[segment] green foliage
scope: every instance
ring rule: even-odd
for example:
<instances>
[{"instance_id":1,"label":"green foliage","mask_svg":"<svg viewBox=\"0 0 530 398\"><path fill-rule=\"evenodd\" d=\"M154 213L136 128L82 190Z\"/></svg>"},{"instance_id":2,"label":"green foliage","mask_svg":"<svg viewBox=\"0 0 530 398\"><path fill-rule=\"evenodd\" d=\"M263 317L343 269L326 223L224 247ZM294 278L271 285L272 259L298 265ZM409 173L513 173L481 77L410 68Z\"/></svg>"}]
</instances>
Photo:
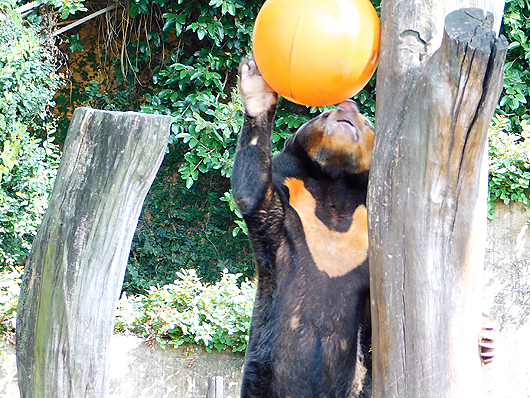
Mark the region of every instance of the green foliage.
<instances>
[{"instance_id":1,"label":"green foliage","mask_svg":"<svg viewBox=\"0 0 530 398\"><path fill-rule=\"evenodd\" d=\"M505 65L505 73L504 86L498 110L502 115L509 118L510 123L505 126L506 130L521 133L521 121L529 118L527 110L527 104L530 99L530 95L528 87L530 86L530 44L528 40L530 36L530 6L527 0L508 0L506 3L501 34L507 37L510 44Z\"/></svg>"},{"instance_id":2,"label":"green foliage","mask_svg":"<svg viewBox=\"0 0 530 398\"><path fill-rule=\"evenodd\" d=\"M5 14L0 11L0 74L0 129L4 134L16 131L24 135L24 125L28 128L43 128L42 122L45 120L49 106L53 105L51 100L59 84L59 80L52 63L45 56L40 45L40 40L36 33L35 28L23 26L20 17L11 10L5 10Z\"/></svg>"},{"instance_id":3,"label":"green foliage","mask_svg":"<svg viewBox=\"0 0 530 398\"><path fill-rule=\"evenodd\" d=\"M87 11L87 8L83 6L83 0L41 0L43 4L47 4L56 8L60 14L61 18L65 19L69 16L74 14L79 11Z\"/></svg>"},{"instance_id":4,"label":"green foliage","mask_svg":"<svg viewBox=\"0 0 530 398\"><path fill-rule=\"evenodd\" d=\"M511 202L523 202L528 210L530 207L529 187L530 181L530 125L526 119L521 122L521 134L517 135L509 132L510 120L505 117L497 116L493 120L489 133L489 185L488 218L494 219L494 205L496 200L501 200L507 205Z\"/></svg>"},{"instance_id":5,"label":"green foliage","mask_svg":"<svg viewBox=\"0 0 530 398\"><path fill-rule=\"evenodd\" d=\"M234 351L244 352L246 349L255 289L254 283L247 280L240 282L241 274L230 274L225 270L220 281L214 284L204 284L193 270L177 272L178 279L172 284L161 287L150 288L146 295L130 296L123 295L119 302L115 326L115 332L128 331L154 339L164 348L168 345L178 347L184 344L194 344L203 345L210 353L214 348L220 351L230 348Z\"/></svg>"},{"instance_id":6,"label":"green foliage","mask_svg":"<svg viewBox=\"0 0 530 398\"><path fill-rule=\"evenodd\" d=\"M172 148L166 158L147 196L134 238L123 289L130 295L146 291L149 287L157 284L162 285L173 282L176 272L182 269L195 269L200 277L210 283L218 280L224 268L249 276L254 275L254 269L251 252L245 236L232 237L234 217L227 204L219 201L219 197L228 189L228 180L210 173L188 190L176 171L179 166L178 162L182 157L182 148Z\"/></svg>"},{"instance_id":7,"label":"green foliage","mask_svg":"<svg viewBox=\"0 0 530 398\"><path fill-rule=\"evenodd\" d=\"M220 281L214 284L203 283L194 270L176 272L177 279L171 284L161 287L151 287L145 295L128 296L124 293L119 302L115 322L115 332L130 332L156 340L162 347L171 346L178 347L184 344L203 345L208 351L230 349L235 352L244 352L246 348L255 291L255 283L243 279L242 274L232 274L224 270ZM0 359L3 355L3 348L8 341L14 344L16 314L23 271L21 267L5 267L0 270Z\"/></svg>"},{"instance_id":8,"label":"green foliage","mask_svg":"<svg viewBox=\"0 0 530 398\"><path fill-rule=\"evenodd\" d=\"M235 92L236 72L240 58L250 50L253 21L262 2L258 1L231 0L223 1L212 0L208 3L197 0L173 4L159 3L169 11L163 14L165 32L176 32L180 44L171 54L168 60L155 68L153 78L154 87L153 94L146 96L147 102L142 111L172 114L176 119L173 129L172 139L181 139L188 147L184 163L179 170L189 188L198 178L199 174L217 170L223 175L229 177L237 136L237 132L242 120L241 104Z\"/></svg>"},{"instance_id":9,"label":"green foliage","mask_svg":"<svg viewBox=\"0 0 530 398\"><path fill-rule=\"evenodd\" d=\"M200 173L206 173L211 170L220 170L221 176L230 177L238 134L243 118L242 105L235 89L232 93L231 101L226 104L221 103L217 104L215 97L205 93L200 100L206 108L203 114L193 112L193 118L185 120L191 123L188 130L178 133L175 137L183 140L191 150L186 153L184 157L186 161L179 169L179 173L186 177L186 185L189 189Z\"/></svg>"},{"instance_id":10,"label":"green foliage","mask_svg":"<svg viewBox=\"0 0 530 398\"><path fill-rule=\"evenodd\" d=\"M91 80L84 90L84 101L90 103L94 108L99 109L119 111L125 111L132 105L130 95L135 89L134 85L129 86L128 88L116 90L112 95L108 93L101 83L93 80Z\"/></svg>"},{"instance_id":11,"label":"green foliage","mask_svg":"<svg viewBox=\"0 0 530 398\"><path fill-rule=\"evenodd\" d=\"M18 263L28 256L32 242L48 204L48 198L52 188L58 166L58 148L52 143L52 139L45 140L29 137L24 137L20 141L24 147L18 152L17 165L13 167L10 173L4 177L0 187L0 261L11 264Z\"/></svg>"},{"instance_id":12,"label":"green foliage","mask_svg":"<svg viewBox=\"0 0 530 398\"><path fill-rule=\"evenodd\" d=\"M83 52L84 48L81 42L80 34L78 32L77 34L71 35L69 38L68 42L70 43L69 48L70 52L73 53L77 51L79 51Z\"/></svg>"},{"instance_id":13,"label":"green foliage","mask_svg":"<svg viewBox=\"0 0 530 398\"><path fill-rule=\"evenodd\" d=\"M47 199L52 187L58 165L59 150L53 143L54 126L49 114L49 108L53 106L52 98L60 82L51 61L45 57L34 27L23 26L19 16L10 9L0 11L0 252L0 263L13 264L27 256L34 236L47 205Z\"/></svg>"}]
</instances>

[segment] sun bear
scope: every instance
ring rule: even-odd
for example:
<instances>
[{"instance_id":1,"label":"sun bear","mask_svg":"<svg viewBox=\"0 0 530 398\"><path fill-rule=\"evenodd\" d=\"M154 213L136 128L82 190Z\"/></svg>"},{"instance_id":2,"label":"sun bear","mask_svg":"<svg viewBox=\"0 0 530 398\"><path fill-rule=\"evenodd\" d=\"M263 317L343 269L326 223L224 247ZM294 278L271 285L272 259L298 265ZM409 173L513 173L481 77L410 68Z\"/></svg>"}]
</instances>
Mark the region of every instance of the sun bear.
<instances>
[{"instance_id":1,"label":"sun bear","mask_svg":"<svg viewBox=\"0 0 530 398\"><path fill-rule=\"evenodd\" d=\"M247 57L240 66L240 89L246 111L245 119L238 145L232 176L232 186L234 198L246 221L257 264L258 284L247 352L242 391L242 397L327 397L370 396L370 337L371 330L370 321L367 215L366 204L368 173L374 136L373 126L368 119L361 115L354 101L343 102L335 109L323 113L303 126L286 143L281 153L271 159L271 134L278 96L261 77L253 60Z\"/></svg>"},{"instance_id":2,"label":"sun bear","mask_svg":"<svg viewBox=\"0 0 530 398\"><path fill-rule=\"evenodd\" d=\"M240 63L240 92L245 108L244 122L238 143L232 176L232 190L235 201L247 224L258 272L258 282L242 382L242 397L291 397L371 397L371 326L369 284L367 211L366 206L368 175L375 131L370 121L360 113L356 103L349 100L309 121L287 140L281 153L271 157L271 136L278 96L263 79L251 57L247 57Z\"/></svg>"}]
</instances>

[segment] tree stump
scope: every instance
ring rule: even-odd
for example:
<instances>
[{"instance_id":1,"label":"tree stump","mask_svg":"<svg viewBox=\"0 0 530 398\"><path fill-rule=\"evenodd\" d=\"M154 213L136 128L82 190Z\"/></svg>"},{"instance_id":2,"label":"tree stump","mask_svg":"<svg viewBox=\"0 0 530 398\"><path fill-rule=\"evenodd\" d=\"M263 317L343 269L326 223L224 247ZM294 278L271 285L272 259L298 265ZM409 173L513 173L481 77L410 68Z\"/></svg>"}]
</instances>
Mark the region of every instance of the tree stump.
<instances>
[{"instance_id":1,"label":"tree stump","mask_svg":"<svg viewBox=\"0 0 530 398\"><path fill-rule=\"evenodd\" d=\"M131 243L144 199L162 161L168 140L171 117L145 114L101 111L85 108L75 109L64 148L64 152L48 208L33 244L32 252L26 267L18 308L16 342L19 387L23 398L44 397L54 398L105 397L107 388L107 350L113 327L114 315L122 284Z\"/></svg>"},{"instance_id":2,"label":"tree stump","mask_svg":"<svg viewBox=\"0 0 530 398\"><path fill-rule=\"evenodd\" d=\"M487 132L503 83L503 66L508 45L504 38L498 39L492 29L493 17L478 9L461 9L447 15L441 47L429 58L428 50L430 43L415 30L403 28L397 34L390 25L393 21L383 16L382 53L377 85L376 138L370 173L369 199L370 256L373 329L373 373L374 397L432 398L481 396L482 375L478 346L481 310L480 297L486 225L487 162ZM422 20L417 24L429 24Z\"/></svg>"}]
</instances>

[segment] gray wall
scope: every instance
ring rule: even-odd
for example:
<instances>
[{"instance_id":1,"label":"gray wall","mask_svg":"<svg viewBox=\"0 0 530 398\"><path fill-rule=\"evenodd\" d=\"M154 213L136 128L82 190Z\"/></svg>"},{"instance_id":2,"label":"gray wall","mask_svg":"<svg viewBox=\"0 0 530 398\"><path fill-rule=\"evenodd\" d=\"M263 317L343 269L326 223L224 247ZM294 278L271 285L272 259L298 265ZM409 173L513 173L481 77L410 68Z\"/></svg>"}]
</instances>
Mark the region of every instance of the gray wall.
<instances>
[{"instance_id":1,"label":"gray wall","mask_svg":"<svg viewBox=\"0 0 530 398\"><path fill-rule=\"evenodd\" d=\"M485 367L487 398L530 398L530 232L527 222L530 212L525 212L523 204L516 203L509 206L499 203L496 207L496 220L488 222L488 239L486 247L483 300L484 308L498 322L500 331L495 362Z\"/></svg>"},{"instance_id":2,"label":"gray wall","mask_svg":"<svg viewBox=\"0 0 530 398\"><path fill-rule=\"evenodd\" d=\"M204 349L190 350L168 348L164 350L155 343L154 347L145 343L144 339L133 336L115 336L111 338L110 349L110 388L108 398L207 398L209 380L215 376L224 376L224 398L239 398L241 374L244 356L236 353L207 353ZM0 398L19 398L18 388L16 382L16 368L14 350L11 345L8 349L7 359L0 363Z\"/></svg>"},{"instance_id":3,"label":"gray wall","mask_svg":"<svg viewBox=\"0 0 530 398\"><path fill-rule=\"evenodd\" d=\"M229 398L239 397L239 386L244 355L240 354L215 352L207 353L204 349L190 350L167 348L163 350L155 343L156 347L150 347L141 339L131 336L113 336L111 347L110 389L108 398L135 398L139 397L152 398L180 397L185 398L206 398L208 390L208 381L215 376L224 376L224 397Z\"/></svg>"},{"instance_id":4,"label":"gray wall","mask_svg":"<svg viewBox=\"0 0 530 398\"><path fill-rule=\"evenodd\" d=\"M526 221L530 213L524 211L524 206L516 204L507 207L498 203L496 213L497 219L488 223L488 240L486 250L483 299L485 311L490 313L498 322L500 332L496 360L485 368L486 398L530 398L530 233ZM224 353L207 354L203 349L190 352L180 349L150 347L140 339L133 336L113 336L111 343L110 384L109 398L161 398L165 397L190 398L207 398L208 382L213 376L224 376L225 398L238 398L243 358L242 354ZM0 359L0 398L19 398L16 377L14 350L10 346L6 360Z\"/></svg>"}]
</instances>

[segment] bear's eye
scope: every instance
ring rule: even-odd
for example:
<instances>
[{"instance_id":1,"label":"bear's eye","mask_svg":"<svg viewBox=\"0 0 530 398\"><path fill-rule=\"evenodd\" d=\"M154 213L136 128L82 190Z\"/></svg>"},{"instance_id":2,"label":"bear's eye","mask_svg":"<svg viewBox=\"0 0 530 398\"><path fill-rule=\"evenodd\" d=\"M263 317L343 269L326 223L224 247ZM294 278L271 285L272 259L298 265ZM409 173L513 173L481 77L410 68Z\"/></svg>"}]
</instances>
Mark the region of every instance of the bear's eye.
<instances>
[{"instance_id":1,"label":"bear's eye","mask_svg":"<svg viewBox=\"0 0 530 398\"><path fill-rule=\"evenodd\" d=\"M321 114L323 115L320 115L324 118L325 118L329 117L330 113L331 112L327 111Z\"/></svg>"},{"instance_id":2,"label":"bear's eye","mask_svg":"<svg viewBox=\"0 0 530 398\"><path fill-rule=\"evenodd\" d=\"M370 121L369 120L365 120L364 124L365 124L366 127L370 127L371 125Z\"/></svg>"}]
</instances>

